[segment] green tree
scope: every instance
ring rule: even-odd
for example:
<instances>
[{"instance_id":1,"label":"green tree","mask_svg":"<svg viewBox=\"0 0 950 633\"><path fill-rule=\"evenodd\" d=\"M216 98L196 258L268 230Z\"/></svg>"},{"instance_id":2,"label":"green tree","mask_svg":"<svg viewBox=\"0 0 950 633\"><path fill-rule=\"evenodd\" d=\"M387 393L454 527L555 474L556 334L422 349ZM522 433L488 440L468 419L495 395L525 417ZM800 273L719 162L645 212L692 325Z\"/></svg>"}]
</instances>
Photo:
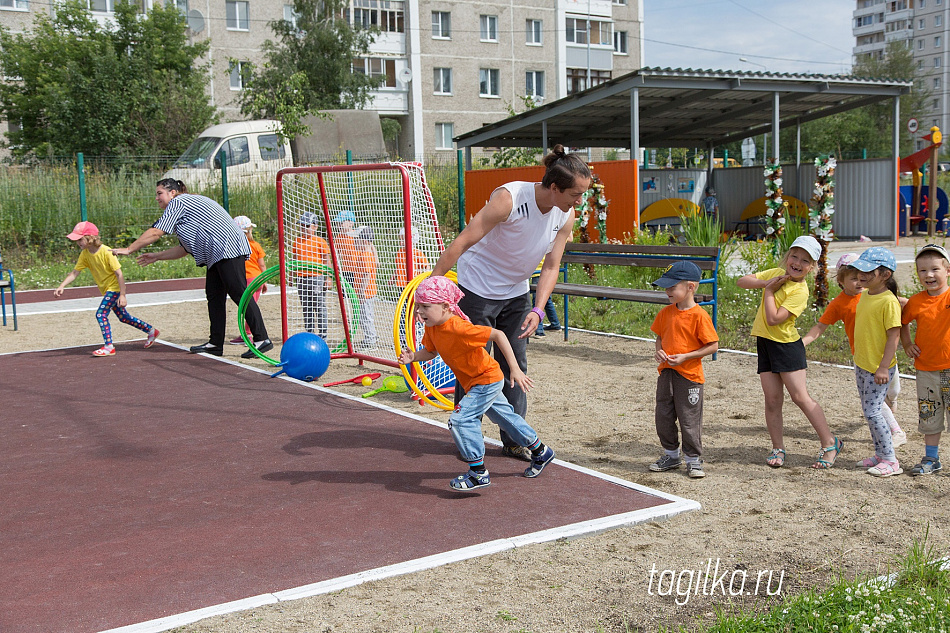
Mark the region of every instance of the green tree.
<instances>
[{"instance_id":1,"label":"green tree","mask_svg":"<svg viewBox=\"0 0 950 633\"><path fill-rule=\"evenodd\" d=\"M366 56L377 30L351 27L343 10L349 5L342 0L294 0L295 24L285 20L272 21L269 25L279 41L266 41L262 46L265 61L258 67L247 65L244 77L244 89L240 98L241 113L256 118L276 118L282 122L284 135L289 137L309 131L302 122L303 117L316 114L323 109L355 109L364 107L370 99L370 91L379 86L383 76L370 77L359 68L354 70L354 60Z\"/></svg>"},{"instance_id":2,"label":"green tree","mask_svg":"<svg viewBox=\"0 0 950 633\"><path fill-rule=\"evenodd\" d=\"M38 11L30 33L12 34L0 28L0 69L4 76L18 79L0 84L0 112L7 121L19 122L19 130L10 132L8 141L16 156L31 154L72 154L79 151L95 155L123 153L180 153L194 136L214 121L214 110L205 91L208 69L197 61L208 51L208 43L188 44L185 19L175 6L156 5L144 16L140 16L137 3L120 0L115 5L115 27L101 27L78 0L67 0L51 15Z\"/></svg>"}]
</instances>

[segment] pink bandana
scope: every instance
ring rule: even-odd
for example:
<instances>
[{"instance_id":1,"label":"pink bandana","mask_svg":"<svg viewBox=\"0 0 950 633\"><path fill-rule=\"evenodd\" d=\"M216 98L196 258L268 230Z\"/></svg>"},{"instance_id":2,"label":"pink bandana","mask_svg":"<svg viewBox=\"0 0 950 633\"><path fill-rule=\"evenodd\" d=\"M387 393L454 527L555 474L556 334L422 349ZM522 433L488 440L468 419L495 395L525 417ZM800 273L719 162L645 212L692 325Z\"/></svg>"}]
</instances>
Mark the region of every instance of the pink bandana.
<instances>
[{"instance_id":1,"label":"pink bandana","mask_svg":"<svg viewBox=\"0 0 950 633\"><path fill-rule=\"evenodd\" d=\"M442 276L430 276L421 281L415 291L414 300L419 303L439 304L448 303L450 312L469 322L471 321L458 306L458 302L464 295L457 285L447 278Z\"/></svg>"}]
</instances>

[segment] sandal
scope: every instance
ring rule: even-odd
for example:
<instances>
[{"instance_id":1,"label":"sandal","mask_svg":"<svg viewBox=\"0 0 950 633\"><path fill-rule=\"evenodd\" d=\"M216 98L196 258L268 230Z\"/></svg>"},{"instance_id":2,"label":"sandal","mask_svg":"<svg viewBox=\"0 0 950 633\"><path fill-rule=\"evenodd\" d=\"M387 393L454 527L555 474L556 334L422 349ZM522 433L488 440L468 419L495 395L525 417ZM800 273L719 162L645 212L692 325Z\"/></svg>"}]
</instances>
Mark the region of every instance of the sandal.
<instances>
[{"instance_id":1,"label":"sandal","mask_svg":"<svg viewBox=\"0 0 950 633\"><path fill-rule=\"evenodd\" d=\"M887 461L881 460L879 464L867 470L867 473L876 477L887 477L901 474L904 472L897 461Z\"/></svg>"},{"instance_id":2,"label":"sandal","mask_svg":"<svg viewBox=\"0 0 950 633\"><path fill-rule=\"evenodd\" d=\"M816 460L812 465L812 468L817 469L831 469L834 465L843 448L843 442L836 436L835 436L833 445L829 447L822 447ZM825 459L823 457L834 450L835 455L830 461Z\"/></svg>"},{"instance_id":3,"label":"sandal","mask_svg":"<svg viewBox=\"0 0 950 633\"><path fill-rule=\"evenodd\" d=\"M777 448L773 448L768 455L766 459L766 464L773 468L781 468L785 464L786 453L784 449Z\"/></svg>"},{"instance_id":4,"label":"sandal","mask_svg":"<svg viewBox=\"0 0 950 633\"><path fill-rule=\"evenodd\" d=\"M96 350L92 354L93 356L100 357L115 356L115 348L107 348L104 346Z\"/></svg>"},{"instance_id":5,"label":"sandal","mask_svg":"<svg viewBox=\"0 0 950 633\"><path fill-rule=\"evenodd\" d=\"M878 466L882 461L877 455L873 455L873 456L865 458L862 460L857 462L856 465L857 467L866 469Z\"/></svg>"},{"instance_id":6,"label":"sandal","mask_svg":"<svg viewBox=\"0 0 950 633\"><path fill-rule=\"evenodd\" d=\"M487 470L481 473L470 470L468 472L453 479L450 483L451 488L457 491L464 492L470 492L480 488L486 487L490 485L490 478Z\"/></svg>"}]
</instances>

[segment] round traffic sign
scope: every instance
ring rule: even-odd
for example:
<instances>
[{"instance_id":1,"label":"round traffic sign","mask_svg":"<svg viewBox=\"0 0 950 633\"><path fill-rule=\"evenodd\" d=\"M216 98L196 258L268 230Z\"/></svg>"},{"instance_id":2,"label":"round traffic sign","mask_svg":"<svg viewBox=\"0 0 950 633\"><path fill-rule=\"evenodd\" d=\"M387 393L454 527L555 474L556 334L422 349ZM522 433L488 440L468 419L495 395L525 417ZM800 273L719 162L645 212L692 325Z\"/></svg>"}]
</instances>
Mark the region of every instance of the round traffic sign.
<instances>
[{"instance_id":1,"label":"round traffic sign","mask_svg":"<svg viewBox=\"0 0 950 633\"><path fill-rule=\"evenodd\" d=\"M907 123L907 127L908 131L912 134L917 132L918 128L918 120L915 118L910 118Z\"/></svg>"}]
</instances>

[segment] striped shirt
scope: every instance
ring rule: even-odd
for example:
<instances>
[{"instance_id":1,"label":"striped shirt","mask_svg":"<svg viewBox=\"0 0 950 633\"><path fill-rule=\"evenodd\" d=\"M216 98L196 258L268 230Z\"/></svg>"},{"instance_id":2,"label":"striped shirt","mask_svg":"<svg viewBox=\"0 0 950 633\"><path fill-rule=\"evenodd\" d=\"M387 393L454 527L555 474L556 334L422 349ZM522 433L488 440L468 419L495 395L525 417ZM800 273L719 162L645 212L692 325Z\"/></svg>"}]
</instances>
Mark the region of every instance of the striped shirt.
<instances>
[{"instance_id":1,"label":"striped shirt","mask_svg":"<svg viewBox=\"0 0 950 633\"><path fill-rule=\"evenodd\" d=\"M193 256L197 265L210 267L222 260L240 257L247 258L250 254L250 248L243 232L236 228L230 215L216 202L204 196L193 194L179 194L170 201L162 215L152 227L167 233L175 233L184 249Z\"/></svg>"}]
</instances>

